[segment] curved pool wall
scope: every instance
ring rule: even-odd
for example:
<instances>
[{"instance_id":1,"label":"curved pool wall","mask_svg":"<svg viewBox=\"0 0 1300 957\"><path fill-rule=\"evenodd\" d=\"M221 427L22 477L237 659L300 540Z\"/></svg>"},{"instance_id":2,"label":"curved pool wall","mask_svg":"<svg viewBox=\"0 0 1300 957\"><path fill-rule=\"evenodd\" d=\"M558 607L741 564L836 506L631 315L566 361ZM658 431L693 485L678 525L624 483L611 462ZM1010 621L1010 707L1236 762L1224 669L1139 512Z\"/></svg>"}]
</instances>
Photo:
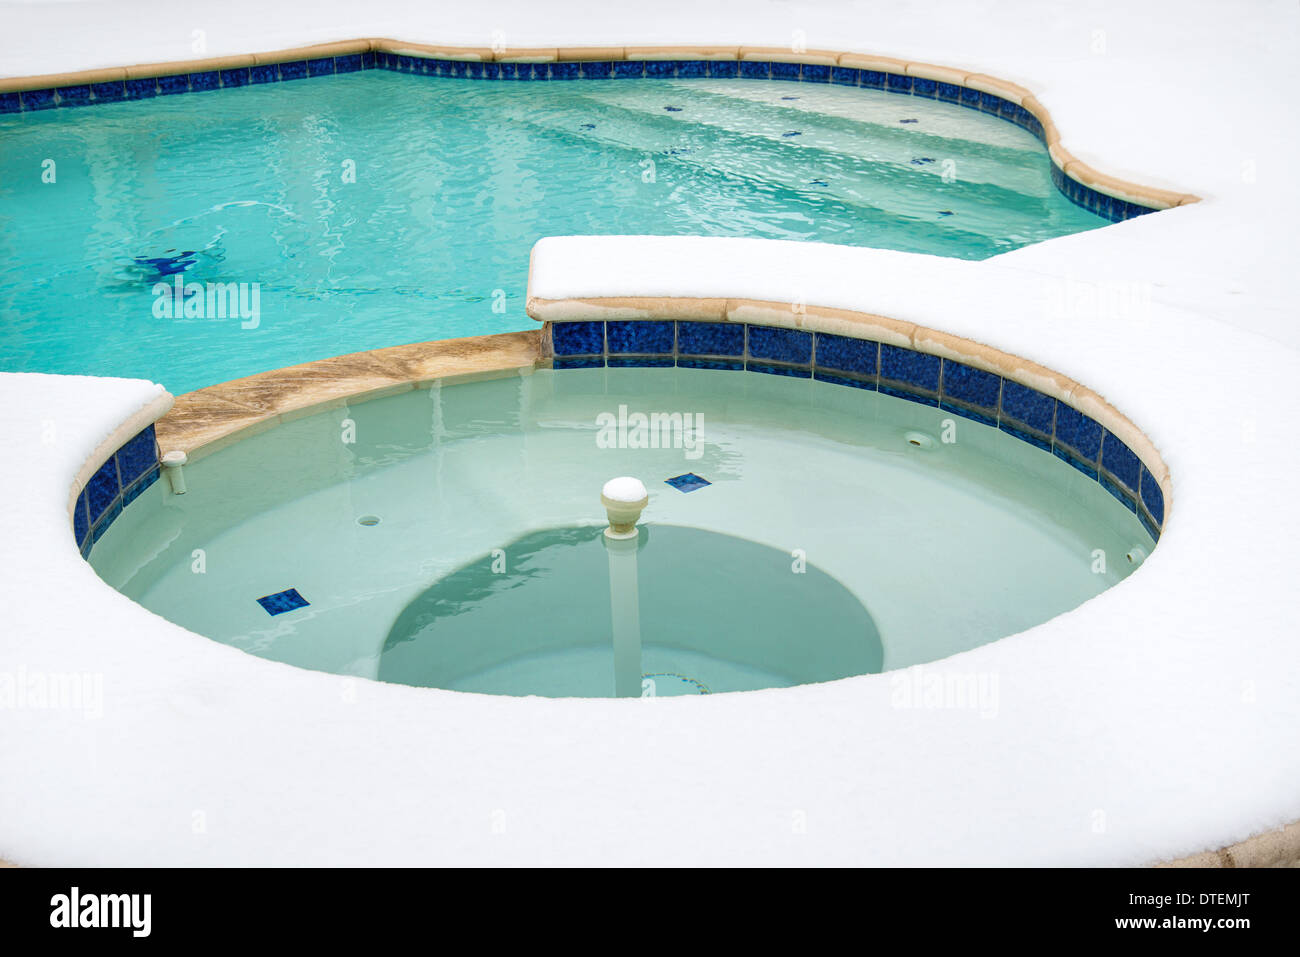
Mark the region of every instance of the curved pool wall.
<instances>
[{"instance_id":1,"label":"curved pool wall","mask_svg":"<svg viewBox=\"0 0 1300 957\"><path fill-rule=\"evenodd\" d=\"M1049 149L1054 184L1071 202L1112 222L1198 201L1193 195L1138 185L1106 175L1081 162L1061 145L1060 135L1045 108L1027 88L987 75L933 64L848 52L760 47L602 47L494 49L406 43L388 39L363 39L263 53L25 77L0 79L0 113L18 113L110 103L376 69L429 76L498 81L561 81L621 78L753 78L840 85L915 96L960 105L1012 122L1032 133Z\"/></svg>"},{"instance_id":2,"label":"curved pool wall","mask_svg":"<svg viewBox=\"0 0 1300 957\"><path fill-rule=\"evenodd\" d=\"M1086 556L1100 541L1112 564L1103 579L1085 575L1103 588L1117 581L1142 562L1167 520L1167 473L1155 450L1135 426L1104 404L1087 414L1074 407L1087 404L1087 389L1054 375L1055 388L1045 388L1041 377L1050 371L958 338L916 329L904 341L897 330L902 324L878 317L830 317L809 309L787 312L787 321L801 323L804 329L752 322L699 322L684 318L609 319L548 323L540 333L507 335L383 350L267 373L180 397L171 413L156 425L162 451L186 451L197 464L193 473L198 494L180 502L178 513L165 480L133 502L106 507L88 532L75 525L84 554L88 554L114 521L125 515L132 518L111 550L95 559L95 566L112 584L137 590L178 562L169 550L179 542L187 564L190 551L233 528L257 524L256 517L284 507L300 507L302 496L326 494L325 510L336 517L340 507L372 512L345 488L335 496L315 487L337 466L353 470L352 463L401 457L402 435L429 435L429 425L403 426L399 407L387 403L406 400L401 394L428 388L435 403L419 402L417 418L454 397L465 407L455 414L481 423L502 422L500 433L484 433L479 442L510 435L519 423L543 410L558 424L591 421L592 411L614 401L659 400L674 395L688 401L691 389L670 377L708 369L740 397L747 395L743 382L790 383L775 401L767 389L759 390L760 407L791 406L781 415L793 415L817 436L816 418L798 419L800 406L811 393L798 380L824 387L820 401L852 416L866 414L862 427L849 425L843 436L871 451L901 441L907 426L929 437L948 429L962 432L961 443L948 454L962 453L935 473L962 483L964 472L952 471L965 455L988 456L1014 463L1005 474L1006 489L982 479L985 491L963 501L982 504L985 496L1010 496L1006 502L1017 503L1020 486L1040 490L1032 495L1062 495L1057 504L1012 505L1026 510L1015 522L1047 515L1075 530L1066 536L1077 545L1066 550ZM571 502L577 473L546 478L546 489L560 481L563 493L537 498L543 491L530 490L534 518L513 524L494 520L486 535L458 535L437 547L457 510L429 525L430 515L413 513L404 520L398 503L405 494L398 486L380 493L397 525L389 524L384 536L407 526L423 551L402 560L413 568L433 559L444 575L536 523L548 525L540 516L554 512L549 522L563 524L586 514L580 502ZM755 522L776 490L748 489L749 504L741 506L741 498L712 514L700 512L686 523L719 523L716 530L739 533L760 542L772 531ZM881 633L897 637L891 654L887 640L887 668L947 656L964 647L961 628L941 640L897 642L907 617L896 609L885 613L890 626ZM1051 609L1025 603L1025 620L1009 620L976 644L1019 631L1075 606L1095 592L1079 593L1062 566L1060 597L1050 597ZM861 551L838 555L825 570L850 584L851 589L870 605L871 582L858 575ZM503 377L520 385L505 385L520 396L517 413L504 412L464 388L475 382L492 385ZM811 469L809 481L854 482L854 459L821 462L812 454L804 465ZM472 511L504 500L490 491L497 479L475 480L465 468L480 469L473 448L458 452L467 459L453 471L471 485L483 484L481 505L462 504ZM337 442L342 427L359 424L366 435L381 435L381 445L357 457ZM324 670L370 674L371 651L341 650ZM888 401L891 415L911 424L876 434L870 422L877 414L862 403ZM193 541L185 537L185 514L190 505L217 510L202 520ZM120 452L86 470L88 475L122 475L119 464L133 453ZM278 535L293 537L295 527L313 539L321 537L308 529L317 510L291 519ZM501 464L519 460L530 444L524 437L518 451L491 452L481 445L478 452ZM535 303L534 311L595 309L594 303ZM239 401L264 404L264 412L255 416L226 415ZM395 560L392 541L365 561L366 568ZM441 467L430 474L423 465L415 470L426 477L400 488L443 483ZM370 536L357 542L355 547L372 551L384 539L354 528L352 533ZM75 500L77 510L90 508L97 495L89 485ZM359 591L358 598L394 589L391 579L386 586L377 580ZM779 548L798 538L798 529L790 528L767 543ZM997 536L998 520L976 522L986 541ZM682 302L661 304L658 313L681 316L688 308ZM242 583L224 600L242 605L250 584ZM290 660L305 663L298 655L314 642L288 643ZM214 625L184 618L176 619L196 631L211 633ZM278 594L275 589L292 587L291 575L273 584L268 574L265 591ZM597 399L597 406L564 407L560 401L566 393L572 401ZM635 464L604 460L616 471L642 467L646 459L636 458ZM1115 516L1127 514L1134 531L1124 532L1115 518L1104 518L1109 508ZM240 441L283 423L287 428L265 436L268 441ZM252 651L271 634L252 624ZM205 455L224 449L234 452L209 468ZM404 581L395 590L420 591L428 579ZM174 604L171 614L159 606L154 609L172 618L197 597ZM835 537L816 543L823 555L835 550ZM537 385L533 370L551 368L547 382ZM1076 520L1064 516L1080 508L1097 518ZM782 419L771 435L791 434L791 424ZM579 445L558 459L567 462L591 445ZM917 343L942 339L941 349L924 350ZM601 479L586 474L577 485L596 487ZM936 621L927 628L940 637L948 630ZM376 376L376 369L392 368L391 381ZM888 571L878 568L867 577L882 581ZM139 437L123 445L132 450L145 444ZM978 541L971 540L958 549L978 550ZM670 523L675 521L671 507L660 511ZM692 463L677 461L678 471L692 470ZM1007 449L1017 447L1025 451L1007 459ZM849 503L854 495L847 487L839 493ZM387 607L366 614L388 616ZM218 488L217 503L204 505ZM907 525L891 534L907 537ZM1045 594L1058 588L1040 582ZM344 516L343 525L352 525L354 517ZM1064 401L1063 394L1074 398L1075 406ZM434 422L442 422L444 413L437 411ZM991 582L987 592L1001 594ZM757 307L732 303L733 309ZM126 494L119 478L118 495ZM350 629L362 628L361 618ZM741 398L741 411L750 400ZM980 366L1000 369L998 374ZM248 540L241 547L247 555Z\"/></svg>"}]
</instances>

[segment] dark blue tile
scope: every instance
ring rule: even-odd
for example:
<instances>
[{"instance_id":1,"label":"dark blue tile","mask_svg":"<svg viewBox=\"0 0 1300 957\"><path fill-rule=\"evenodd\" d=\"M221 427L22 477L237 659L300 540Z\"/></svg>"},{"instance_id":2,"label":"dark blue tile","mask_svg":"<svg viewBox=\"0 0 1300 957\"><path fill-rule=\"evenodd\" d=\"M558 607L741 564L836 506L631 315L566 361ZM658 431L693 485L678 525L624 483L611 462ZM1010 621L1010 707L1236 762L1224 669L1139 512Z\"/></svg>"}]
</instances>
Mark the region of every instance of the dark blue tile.
<instances>
[{"instance_id":1,"label":"dark blue tile","mask_svg":"<svg viewBox=\"0 0 1300 957\"><path fill-rule=\"evenodd\" d=\"M1136 514L1138 511L1135 501L1129 493L1114 482L1110 478L1105 472L1099 474L1100 484L1117 500L1127 508Z\"/></svg>"},{"instance_id":2,"label":"dark blue tile","mask_svg":"<svg viewBox=\"0 0 1300 957\"><path fill-rule=\"evenodd\" d=\"M611 356L606 363L607 367L614 368L647 367L656 368L669 368L675 366L675 360L670 356L661 357L651 356Z\"/></svg>"},{"instance_id":3,"label":"dark blue tile","mask_svg":"<svg viewBox=\"0 0 1300 957\"><path fill-rule=\"evenodd\" d=\"M1136 494L1139 484L1142 466L1136 454L1114 435L1108 432L1103 439L1101 465L1128 489Z\"/></svg>"},{"instance_id":4,"label":"dark blue tile","mask_svg":"<svg viewBox=\"0 0 1300 957\"><path fill-rule=\"evenodd\" d=\"M738 76L745 78L769 79L771 71L771 64L767 62L750 61L747 60L738 62L739 71Z\"/></svg>"},{"instance_id":5,"label":"dark blue tile","mask_svg":"<svg viewBox=\"0 0 1300 957\"><path fill-rule=\"evenodd\" d=\"M829 82L832 68L830 65L820 64L802 64L801 77L804 82L818 82L825 83Z\"/></svg>"},{"instance_id":6,"label":"dark blue tile","mask_svg":"<svg viewBox=\"0 0 1300 957\"><path fill-rule=\"evenodd\" d=\"M1144 465L1142 472L1140 493L1143 504L1158 524L1163 525L1164 519L1164 504L1163 493L1151 472Z\"/></svg>"},{"instance_id":7,"label":"dark blue tile","mask_svg":"<svg viewBox=\"0 0 1300 957\"><path fill-rule=\"evenodd\" d=\"M816 381L874 391L876 387L875 379L858 379L829 373L821 369L815 369L815 377Z\"/></svg>"},{"instance_id":8,"label":"dark blue tile","mask_svg":"<svg viewBox=\"0 0 1300 957\"><path fill-rule=\"evenodd\" d=\"M354 72L363 70L363 61L361 53L339 56L334 58L335 65L333 70L337 73Z\"/></svg>"},{"instance_id":9,"label":"dark blue tile","mask_svg":"<svg viewBox=\"0 0 1300 957\"><path fill-rule=\"evenodd\" d=\"M744 325L738 324L716 322L678 322L678 355L709 355L733 357L740 357L744 355Z\"/></svg>"},{"instance_id":10,"label":"dark blue tile","mask_svg":"<svg viewBox=\"0 0 1300 957\"><path fill-rule=\"evenodd\" d=\"M807 365L811 362L813 338L812 334L804 331L773 327L750 325L748 329L748 353L750 357L800 365Z\"/></svg>"},{"instance_id":11,"label":"dark blue tile","mask_svg":"<svg viewBox=\"0 0 1300 957\"><path fill-rule=\"evenodd\" d=\"M59 106L80 106L89 104L91 97L91 87L87 85L66 86L57 89Z\"/></svg>"},{"instance_id":12,"label":"dark blue tile","mask_svg":"<svg viewBox=\"0 0 1300 957\"><path fill-rule=\"evenodd\" d=\"M588 355L604 353L604 325L602 321L557 322L552 327L553 350L556 356Z\"/></svg>"},{"instance_id":13,"label":"dark blue tile","mask_svg":"<svg viewBox=\"0 0 1300 957\"><path fill-rule=\"evenodd\" d=\"M703 78L708 76L708 64L704 61L680 61L677 65L677 74L678 78Z\"/></svg>"},{"instance_id":14,"label":"dark blue tile","mask_svg":"<svg viewBox=\"0 0 1300 957\"><path fill-rule=\"evenodd\" d=\"M939 408L944 411L950 412L981 424L995 428L998 424L996 418L976 407L945 399L940 399Z\"/></svg>"},{"instance_id":15,"label":"dark blue tile","mask_svg":"<svg viewBox=\"0 0 1300 957\"><path fill-rule=\"evenodd\" d=\"M22 108L21 95L19 92L11 92L7 93L0 93L0 114L6 114L20 112Z\"/></svg>"},{"instance_id":16,"label":"dark blue tile","mask_svg":"<svg viewBox=\"0 0 1300 957\"><path fill-rule=\"evenodd\" d=\"M99 102L117 102L125 99L125 81L114 81L116 82L95 83L91 85L95 100Z\"/></svg>"},{"instance_id":17,"label":"dark blue tile","mask_svg":"<svg viewBox=\"0 0 1300 957\"><path fill-rule=\"evenodd\" d=\"M618 61L613 63L614 69L614 78L626 78L643 77L645 74L645 61Z\"/></svg>"},{"instance_id":18,"label":"dark blue tile","mask_svg":"<svg viewBox=\"0 0 1300 957\"><path fill-rule=\"evenodd\" d=\"M937 92L937 82L933 80L917 77L912 78L912 91L913 95L929 98L936 98Z\"/></svg>"},{"instance_id":19,"label":"dark blue tile","mask_svg":"<svg viewBox=\"0 0 1300 957\"><path fill-rule=\"evenodd\" d=\"M980 97L980 103L979 107L982 112L998 115L1005 101L1002 98L992 94L981 92Z\"/></svg>"},{"instance_id":20,"label":"dark blue tile","mask_svg":"<svg viewBox=\"0 0 1300 957\"><path fill-rule=\"evenodd\" d=\"M904 74L886 73L886 88L889 92L909 94L912 92L913 84L913 78Z\"/></svg>"},{"instance_id":21,"label":"dark blue tile","mask_svg":"<svg viewBox=\"0 0 1300 957\"><path fill-rule=\"evenodd\" d=\"M730 60L709 61L709 75L714 78L736 78L739 74L739 65L738 61Z\"/></svg>"},{"instance_id":22,"label":"dark blue tile","mask_svg":"<svg viewBox=\"0 0 1300 957\"><path fill-rule=\"evenodd\" d=\"M1160 535L1160 528L1154 523L1153 523L1144 510L1138 510L1138 517L1144 528L1148 533L1154 542L1158 542Z\"/></svg>"},{"instance_id":23,"label":"dark blue tile","mask_svg":"<svg viewBox=\"0 0 1300 957\"><path fill-rule=\"evenodd\" d=\"M884 89L886 81L886 75L883 71L860 70L860 86L873 89Z\"/></svg>"},{"instance_id":24,"label":"dark blue tile","mask_svg":"<svg viewBox=\"0 0 1300 957\"><path fill-rule=\"evenodd\" d=\"M482 64L483 73L481 78L489 80L501 80L501 64L494 62Z\"/></svg>"},{"instance_id":25,"label":"dark blue tile","mask_svg":"<svg viewBox=\"0 0 1300 957\"><path fill-rule=\"evenodd\" d=\"M90 536L92 543L99 541L111 525L121 513L123 507L121 498L113 499L112 504L101 516L97 524L93 526Z\"/></svg>"},{"instance_id":26,"label":"dark blue tile","mask_svg":"<svg viewBox=\"0 0 1300 957\"><path fill-rule=\"evenodd\" d=\"M123 492L122 499L123 508L127 507L146 490L156 482L160 474L161 470L159 466L155 466Z\"/></svg>"},{"instance_id":27,"label":"dark blue tile","mask_svg":"<svg viewBox=\"0 0 1300 957\"><path fill-rule=\"evenodd\" d=\"M1056 405L1056 400L1036 390L1010 380L1004 380L1002 388L1001 403L1001 412L1004 419L1009 417L1050 437L1053 433Z\"/></svg>"},{"instance_id":28,"label":"dark blue tile","mask_svg":"<svg viewBox=\"0 0 1300 957\"><path fill-rule=\"evenodd\" d=\"M819 369L826 368L868 376L874 376L877 372L878 343L871 340L858 339L822 333L816 335L816 354L815 363Z\"/></svg>"},{"instance_id":29,"label":"dark blue tile","mask_svg":"<svg viewBox=\"0 0 1300 957\"><path fill-rule=\"evenodd\" d=\"M329 75L334 73L334 59L330 57L311 59L307 61L308 74L313 77L324 75Z\"/></svg>"},{"instance_id":30,"label":"dark blue tile","mask_svg":"<svg viewBox=\"0 0 1300 957\"><path fill-rule=\"evenodd\" d=\"M171 95L189 92L190 77L186 74L167 76L161 76L157 78L157 87L159 95Z\"/></svg>"},{"instance_id":31,"label":"dark blue tile","mask_svg":"<svg viewBox=\"0 0 1300 957\"><path fill-rule=\"evenodd\" d=\"M208 71L204 72L189 74L190 86L191 91L205 91L218 89L220 85L220 75L218 71Z\"/></svg>"},{"instance_id":32,"label":"dark blue tile","mask_svg":"<svg viewBox=\"0 0 1300 957\"><path fill-rule=\"evenodd\" d=\"M888 379L930 392L937 392L940 386L940 357L882 343L880 354L880 375L882 379Z\"/></svg>"},{"instance_id":33,"label":"dark blue tile","mask_svg":"<svg viewBox=\"0 0 1300 957\"><path fill-rule=\"evenodd\" d=\"M146 78L144 79L129 79L125 81L125 95L128 100L136 100L156 97L158 93L156 78Z\"/></svg>"},{"instance_id":34,"label":"dark blue tile","mask_svg":"<svg viewBox=\"0 0 1300 957\"><path fill-rule=\"evenodd\" d=\"M1064 461L1085 475L1094 480L1098 480L1098 471L1096 467L1083 461L1071 454L1066 448L1059 446L1054 446L1052 450L1053 454L1058 458Z\"/></svg>"},{"instance_id":35,"label":"dark blue tile","mask_svg":"<svg viewBox=\"0 0 1300 957\"><path fill-rule=\"evenodd\" d=\"M878 387L878 391L883 394L933 407L938 407L938 398L895 387L882 383Z\"/></svg>"},{"instance_id":36,"label":"dark blue tile","mask_svg":"<svg viewBox=\"0 0 1300 957\"><path fill-rule=\"evenodd\" d=\"M607 321L606 332L609 353L664 354L672 354L674 348L675 326L673 321L638 320L616 321Z\"/></svg>"},{"instance_id":37,"label":"dark blue tile","mask_svg":"<svg viewBox=\"0 0 1300 957\"><path fill-rule=\"evenodd\" d=\"M607 79L612 77L612 64L609 62L586 62L581 65L581 73L583 78L592 79Z\"/></svg>"},{"instance_id":38,"label":"dark blue tile","mask_svg":"<svg viewBox=\"0 0 1300 957\"><path fill-rule=\"evenodd\" d=\"M122 446L116 454L119 477L122 487L128 486L157 463L157 456L154 426L150 425Z\"/></svg>"},{"instance_id":39,"label":"dark blue tile","mask_svg":"<svg viewBox=\"0 0 1300 957\"><path fill-rule=\"evenodd\" d=\"M811 370L806 367L775 365L763 362L751 362L746 366L749 371L767 374L800 378L811 378Z\"/></svg>"},{"instance_id":40,"label":"dark blue tile","mask_svg":"<svg viewBox=\"0 0 1300 957\"><path fill-rule=\"evenodd\" d=\"M558 357L553 360L553 368L558 370L565 369L575 369L598 368L604 366L604 359L600 357L596 356L595 357L573 358L564 358Z\"/></svg>"},{"instance_id":41,"label":"dark blue tile","mask_svg":"<svg viewBox=\"0 0 1300 957\"><path fill-rule=\"evenodd\" d=\"M84 544L89 530L89 523L85 490L77 498L74 508L73 519L74 539L79 548Z\"/></svg>"},{"instance_id":42,"label":"dark blue tile","mask_svg":"<svg viewBox=\"0 0 1300 957\"><path fill-rule=\"evenodd\" d=\"M1089 462L1096 462L1100 450L1103 428L1089 417L1058 401L1056 411L1055 438L1058 443L1063 443Z\"/></svg>"},{"instance_id":43,"label":"dark blue tile","mask_svg":"<svg viewBox=\"0 0 1300 957\"><path fill-rule=\"evenodd\" d=\"M705 359L678 357L677 368L684 368L717 371L743 371L745 367L743 361L737 360Z\"/></svg>"},{"instance_id":44,"label":"dark blue tile","mask_svg":"<svg viewBox=\"0 0 1300 957\"><path fill-rule=\"evenodd\" d=\"M667 479L665 483L685 493L711 485L712 483L694 473L690 472Z\"/></svg>"},{"instance_id":45,"label":"dark blue tile","mask_svg":"<svg viewBox=\"0 0 1300 957\"><path fill-rule=\"evenodd\" d=\"M467 70L466 77L474 79L480 79L484 78L484 69L487 64L479 61L469 61L467 64Z\"/></svg>"},{"instance_id":46,"label":"dark blue tile","mask_svg":"<svg viewBox=\"0 0 1300 957\"><path fill-rule=\"evenodd\" d=\"M115 457L110 457L92 476L87 483L85 490L88 507L88 519L91 525L96 524L100 518L118 497L120 493Z\"/></svg>"},{"instance_id":47,"label":"dark blue tile","mask_svg":"<svg viewBox=\"0 0 1300 957\"><path fill-rule=\"evenodd\" d=\"M362 57L362 69L375 69L377 65L377 54L373 51L367 51L361 55Z\"/></svg>"},{"instance_id":48,"label":"dark blue tile","mask_svg":"<svg viewBox=\"0 0 1300 957\"><path fill-rule=\"evenodd\" d=\"M651 60L645 62L645 76L648 78L671 78L676 76L676 61L661 61Z\"/></svg>"},{"instance_id":49,"label":"dark blue tile","mask_svg":"<svg viewBox=\"0 0 1300 957\"><path fill-rule=\"evenodd\" d=\"M551 63L550 76L552 80L575 80L579 78L580 74L580 66L577 62Z\"/></svg>"},{"instance_id":50,"label":"dark blue tile","mask_svg":"<svg viewBox=\"0 0 1300 957\"><path fill-rule=\"evenodd\" d=\"M276 616L311 604L300 595L296 588L291 588L284 591L258 598L257 601L269 615Z\"/></svg>"},{"instance_id":51,"label":"dark blue tile","mask_svg":"<svg viewBox=\"0 0 1300 957\"><path fill-rule=\"evenodd\" d=\"M1031 432L1021 428L1017 428L1015 424L1003 418L999 423L998 429L1022 441L1035 446L1050 453L1052 449L1051 441L1048 437Z\"/></svg>"},{"instance_id":52,"label":"dark blue tile","mask_svg":"<svg viewBox=\"0 0 1300 957\"><path fill-rule=\"evenodd\" d=\"M770 73L771 79L778 80L799 80L801 72L799 63L772 62L770 68Z\"/></svg>"},{"instance_id":53,"label":"dark blue tile","mask_svg":"<svg viewBox=\"0 0 1300 957\"><path fill-rule=\"evenodd\" d=\"M831 70L831 83L841 85L857 86L859 82L859 72L857 69L842 67L833 67Z\"/></svg>"},{"instance_id":54,"label":"dark blue tile","mask_svg":"<svg viewBox=\"0 0 1300 957\"><path fill-rule=\"evenodd\" d=\"M947 398L951 398L978 408L996 413L1000 393L1001 379L998 375L944 358L942 362L942 394Z\"/></svg>"},{"instance_id":55,"label":"dark blue tile","mask_svg":"<svg viewBox=\"0 0 1300 957\"><path fill-rule=\"evenodd\" d=\"M223 87L240 87L248 85L250 81L249 69L245 67L221 71L221 81Z\"/></svg>"},{"instance_id":56,"label":"dark blue tile","mask_svg":"<svg viewBox=\"0 0 1300 957\"><path fill-rule=\"evenodd\" d=\"M981 95L979 91L969 87L962 87L960 101L959 101L962 106L978 110L980 106Z\"/></svg>"},{"instance_id":57,"label":"dark blue tile","mask_svg":"<svg viewBox=\"0 0 1300 957\"><path fill-rule=\"evenodd\" d=\"M256 65L250 68L250 83L257 84L276 82L279 78L277 64L269 64L267 65Z\"/></svg>"},{"instance_id":58,"label":"dark blue tile","mask_svg":"<svg viewBox=\"0 0 1300 957\"><path fill-rule=\"evenodd\" d=\"M83 559L88 560L93 546L93 538L88 536L85 542L82 546L80 552Z\"/></svg>"}]
</instances>

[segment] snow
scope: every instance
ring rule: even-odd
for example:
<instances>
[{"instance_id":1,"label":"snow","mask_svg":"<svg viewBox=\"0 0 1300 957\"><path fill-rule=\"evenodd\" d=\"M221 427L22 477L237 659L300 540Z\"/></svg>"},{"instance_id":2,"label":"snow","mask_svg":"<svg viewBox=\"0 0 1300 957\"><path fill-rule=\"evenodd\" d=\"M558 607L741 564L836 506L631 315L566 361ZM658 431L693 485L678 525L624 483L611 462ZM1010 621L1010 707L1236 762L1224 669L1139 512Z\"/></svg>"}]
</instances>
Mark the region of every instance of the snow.
<instances>
[{"instance_id":1,"label":"snow","mask_svg":"<svg viewBox=\"0 0 1300 957\"><path fill-rule=\"evenodd\" d=\"M0 675L100 674L101 713L16 706L0 712L0 857L28 864L1136 864L1217 847L1300 818L1300 657L1291 610L1300 510L1290 492L1300 455L1288 429L1300 340L1291 306L1297 188L1286 162L1298 139L1290 91L1300 17L1292 3L908 4L728 2L596 5L485 0L466 8L381 0L363 6L331 0L296 9L237 0L219 7L127 0L111 4L27 4L0 7L0 74L17 75L191 56L191 30L206 30L207 56L363 36L484 45L498 29L512 45L697 42L787 45L797 29L808 43L974 68L1030 86L1053 113L1068 148L1101 171L1206 197L1202 203L968 263L884 251L740 240L569 238L542 241L534 254L534 295L723 295L857 308L953 332L1038 360L1097 390L1153 437L1174 477L1171 519L1158 548L1124 583L1045 625L914 672L740 695L640 700L536 700L470 696L311 673L246 655L168 624L104 585L78 557L67 522L69 482L113 427L160 398L157 385L116 380L0 375L3 426ZM996 717L899 693L948 676L997 676Z\"/></svg>"},{"instance_id":2,"label":"snow","mask_svg":"<svg viewBox=\"0 0 1300 957\"><path fill-rule=\"evenodd\" d=\"M630 503L640 503L648 497L648 493L644 484L638 478L625 476L612 479L605 483L602 489L602 496L612 501Z\"/></svg>"}]
</instances>

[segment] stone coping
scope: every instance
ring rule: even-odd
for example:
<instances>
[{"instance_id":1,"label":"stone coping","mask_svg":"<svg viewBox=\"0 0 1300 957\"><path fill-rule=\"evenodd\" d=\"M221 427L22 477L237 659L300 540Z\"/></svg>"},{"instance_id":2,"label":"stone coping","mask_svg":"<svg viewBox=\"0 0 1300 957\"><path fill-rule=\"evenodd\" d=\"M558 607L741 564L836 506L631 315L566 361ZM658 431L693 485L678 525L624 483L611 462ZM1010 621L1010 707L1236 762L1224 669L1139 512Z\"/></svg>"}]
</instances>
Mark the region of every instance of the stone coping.
<instances>
[{"instance_id":1,"label":"stone coping","mask_svg":"<svg viewBox=\"0 0 1300 957\"><path fill-rule=\"evenodd\" d=\"M177 397L171 410L156 423L159 452L184 451L191 461L278 424L332 407L428 386L435 381L456 382L531 372L542 355L542 336L537 330L404 345L334 357L265 372L200 389Z\"/></svg>"},{"instance_id":2,"label":"stone coping","mask_svg":"<svg viewBox=\"0 0 1300 957\"><path fill-rule=\"evenodd\" d=\"M997 97L1023 109L1041 125L1043 141L1055 166L1068 178L1100 194L1150 209L1166 209L1199 201L1196 195L1138 184L1109 175L1079 160L1063 145L1058 128L1049 113L1030 89L990 75L901 58L828 50L794 50L776 47L676 45L530 48L518 47L490 48L412 43L386 38L365 38L249 54L0 79L0 94L122 82L133 79L225 70L359 54L378 53L452 61L516 63L599 62L670 60L764 62L871 71L962 87Z\"/></svg>"}]
</instances>

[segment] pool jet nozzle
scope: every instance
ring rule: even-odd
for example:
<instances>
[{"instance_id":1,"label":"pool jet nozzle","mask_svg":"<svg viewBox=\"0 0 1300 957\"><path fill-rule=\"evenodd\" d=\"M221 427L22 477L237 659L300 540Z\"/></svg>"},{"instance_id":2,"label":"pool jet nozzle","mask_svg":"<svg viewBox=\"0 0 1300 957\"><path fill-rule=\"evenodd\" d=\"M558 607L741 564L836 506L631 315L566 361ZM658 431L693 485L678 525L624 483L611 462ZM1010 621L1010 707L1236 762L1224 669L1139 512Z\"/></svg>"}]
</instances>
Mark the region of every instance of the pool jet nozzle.
<instances>
[{"instance_id":1,"label":"pool jet nozzle","mask_svg":"<svg viewBox=\"0 0 1300 957\"><path fill-rule=\"evenodd\" d=\"M607 481L602 490L601 501L606 510L609 526L603 531L609 564L612 632L614 656L615 697L640 697L642 689L641 642L639 620L639 596L637 562L638 533L636 524L648 502L648 493L643 483L633 477L620 477Z\"/></svg>"}]
</instances>

